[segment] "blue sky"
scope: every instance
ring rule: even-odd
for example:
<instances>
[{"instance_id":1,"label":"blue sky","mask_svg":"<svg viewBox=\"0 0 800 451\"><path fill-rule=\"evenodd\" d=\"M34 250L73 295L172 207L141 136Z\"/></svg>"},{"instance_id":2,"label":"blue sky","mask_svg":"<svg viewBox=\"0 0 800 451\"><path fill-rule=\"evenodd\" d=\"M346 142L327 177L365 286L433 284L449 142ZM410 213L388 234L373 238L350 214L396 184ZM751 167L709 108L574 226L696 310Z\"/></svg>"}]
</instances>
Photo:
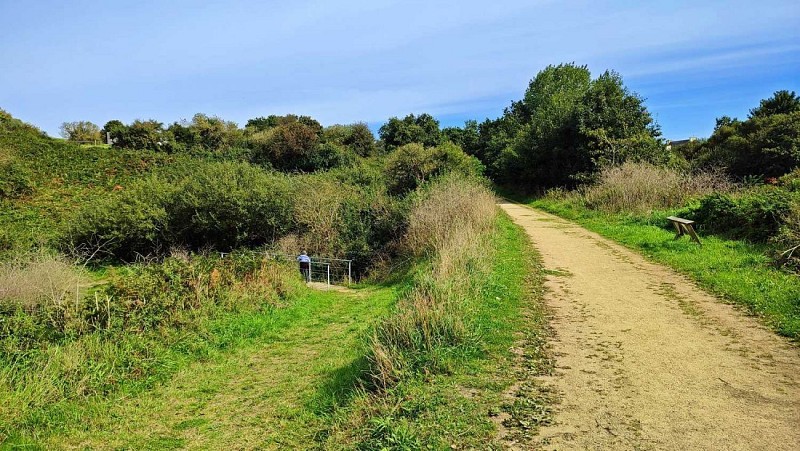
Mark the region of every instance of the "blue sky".
<instances>
[{"instance_id":1,"label":"blue sky","mask_svg":"<svg viewBox=\"0 0 800 451\"><path fill-rule=\"evenodd\" d=\"M779 89L800 90L800 2L771 0L751 1L459 1L179 1L69 2L0 0L0 107L56 136L61 121L90 120L100 125L111 119L153 118L167 123L203 112L244 124L248 118L271 114L308 114L327 124L365 121L376 127L389 117L429 111L446 125L461 125L464 120L498 116L511 100L520 99L530 79L546 65L572 61L589 66L595 76L608 68L620 71L627 85L642 96L668 139L709 135L718 115L743 116L762 99Z\"/></svg>"}]
</instances>

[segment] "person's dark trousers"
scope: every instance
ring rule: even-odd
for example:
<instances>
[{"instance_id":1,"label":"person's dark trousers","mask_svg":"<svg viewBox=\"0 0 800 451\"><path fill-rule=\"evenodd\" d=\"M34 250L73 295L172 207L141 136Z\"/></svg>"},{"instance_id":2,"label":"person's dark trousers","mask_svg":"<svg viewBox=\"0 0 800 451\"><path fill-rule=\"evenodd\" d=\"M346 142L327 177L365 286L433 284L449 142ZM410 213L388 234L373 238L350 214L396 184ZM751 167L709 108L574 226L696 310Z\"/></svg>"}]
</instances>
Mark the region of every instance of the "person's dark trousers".
<instances>
[{"instance_id":1,"label":"person's dark trousers","mask_svg":"<svg viewBox=\"0 0 800 451\"><path fill-rule=\"evenodd\" d=\"M301 262L299 263L300 267L300 272L303 277L305 281L310 282L310 263L308 262Z\"/></svg>"}]
</instances>

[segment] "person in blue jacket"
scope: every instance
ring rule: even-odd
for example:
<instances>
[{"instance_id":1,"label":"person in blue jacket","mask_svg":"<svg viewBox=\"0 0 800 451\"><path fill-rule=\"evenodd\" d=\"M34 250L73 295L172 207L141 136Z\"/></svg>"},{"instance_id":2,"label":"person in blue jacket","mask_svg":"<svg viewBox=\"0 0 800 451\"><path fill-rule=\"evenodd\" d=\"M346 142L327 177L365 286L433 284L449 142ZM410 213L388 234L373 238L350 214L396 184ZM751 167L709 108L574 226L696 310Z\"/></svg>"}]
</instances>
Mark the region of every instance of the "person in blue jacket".
<instances>
[{"instance_id":1,"label":"person in blue jacket","mask_svg":"<svg viewBox=\"0 0 800 451\"><path fill-rule=\"evenodd\" d=\"M307 256L306 252L302 251L300 255L296 258L299 263L300 272L303 277L305 281L310 282L310 268L311 260L309 256Z\"/></svg>"}]
</instances>

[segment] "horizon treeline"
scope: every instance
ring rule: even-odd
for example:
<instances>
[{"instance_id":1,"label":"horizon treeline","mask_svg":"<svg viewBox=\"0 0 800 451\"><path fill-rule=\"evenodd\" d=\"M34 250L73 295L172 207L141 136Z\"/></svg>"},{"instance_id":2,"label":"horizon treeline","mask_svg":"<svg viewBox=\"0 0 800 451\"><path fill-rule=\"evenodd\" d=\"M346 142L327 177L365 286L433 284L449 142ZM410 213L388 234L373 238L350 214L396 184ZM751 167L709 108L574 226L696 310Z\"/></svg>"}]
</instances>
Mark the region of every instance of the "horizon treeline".
<instances>
[{"instance_id":1,"label":"horizon treeline","mask_svg":"<svg viewBox=\"0 0 800 451\"><path fill-rule=\"evenodd\" d=\"M522 99L511 102L500 117L483 121L469 120L461 127L443 127L431 114L410 114L402 118L392 117L379 128L377 139L364 122L324 127L312 117L291 114L252 118L243 127L219 117L198 113L193 118L166 125L155 120L136 120L128 124L112 119L101 128L85 121L62 124L62 135L69 140L86 141L108 133L115 148L144 149L169 153L186 153L236 159L285 172L311 172L352 165L357 158L388 154L411 143L434 148L449 141L482 163L487 176L497 183L528 188L574 187L594 180L602 168L630 161L670 166L686 170L719 169L738 179L751 178L772 179L788 173L800 165L800 99L793 91L778 91L755 107L744 121L721 115L711 136L672 148L662 137L660 129L640 96L626 87L620 74L609 69L593 79L587 66L571 63L548 66L531 80Z\"/></svg>"}]
</instances>

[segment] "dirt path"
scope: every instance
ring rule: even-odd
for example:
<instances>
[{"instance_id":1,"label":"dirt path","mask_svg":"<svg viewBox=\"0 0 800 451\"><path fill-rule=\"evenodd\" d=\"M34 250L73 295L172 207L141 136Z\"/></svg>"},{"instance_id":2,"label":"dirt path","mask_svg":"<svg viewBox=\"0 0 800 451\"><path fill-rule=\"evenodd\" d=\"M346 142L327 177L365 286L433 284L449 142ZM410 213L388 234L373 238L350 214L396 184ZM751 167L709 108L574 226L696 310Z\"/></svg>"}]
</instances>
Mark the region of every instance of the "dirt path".
<instances>
[{"instance_id":1,"label":"dirt path","mask_svg":"<svg viewBox=\"0 0 800 451\"><path fill-rule=\"evenodd\" d=\"M552 425L540 429L539 445L546 449L747 449L800 450L800 350L748 317L697 288L684 277L664 267L647 262L644 258L572 223L520 205L502 204L502 208L529 233L549 272L547 302L553 312L555 375L544 380L562 396Z\"/></svg>"}]
</instances>

